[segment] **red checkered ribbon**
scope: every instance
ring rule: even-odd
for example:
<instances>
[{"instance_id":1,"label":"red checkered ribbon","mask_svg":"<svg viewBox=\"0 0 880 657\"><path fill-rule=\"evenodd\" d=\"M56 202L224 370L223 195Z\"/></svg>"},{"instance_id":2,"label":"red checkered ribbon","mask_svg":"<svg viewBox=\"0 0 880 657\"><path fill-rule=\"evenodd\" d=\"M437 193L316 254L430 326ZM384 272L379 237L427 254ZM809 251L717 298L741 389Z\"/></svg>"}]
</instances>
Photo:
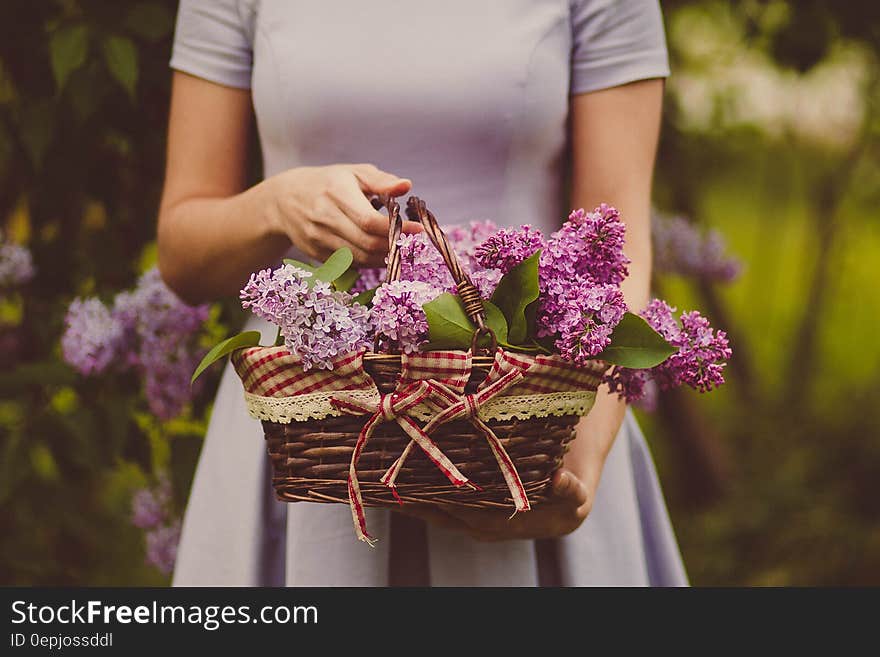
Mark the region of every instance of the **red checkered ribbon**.
<instances>
[{"instance_id":1,"label":"red checkered ribbon","mask_svg":"<svg viewBox=\"0 0 880 657\"><path fill-rule=\"evenodd\" d=\"M357 463L366 444L377 426L384 422L395 421L411 439L410 444L418 444L428 457L455 486L472 485L440 449L407 413L420 404L431 404L437 396L430 381L424 380L408 384L392 393L380 395L378 402L365 401L342 391L332 396L331 403L340 410L353 415L372 414L360 431L350 463L348 481L349 501L358 539L373 545L374 539L367 533L363 502L356 470ZM392 484L392 492L398 497Z\"/></svg>"},{"instance_id":2,"label":"red checkered ribbon","mask_svg":"<svg viewBox=\"0 0 880 657\"><path fill-rule=\"evenodd\" d=\"M443 400L445 408L439 411L423 428L424 434L429 434L438 427L450 421L466 419L484 436L496 460L510 491L516 511L528 511L530 506L525 489L513 463L500 441L489 426L479 415L480 407L494 397L502 393L521 381L530 365L529 361L499 349L489 375L478 391L472 394L465 394L435 380L430 380L429 384L436 398ZM392 488L410 452L413 444L412 440L380 480Z\"/></svg>"}]
</instances>

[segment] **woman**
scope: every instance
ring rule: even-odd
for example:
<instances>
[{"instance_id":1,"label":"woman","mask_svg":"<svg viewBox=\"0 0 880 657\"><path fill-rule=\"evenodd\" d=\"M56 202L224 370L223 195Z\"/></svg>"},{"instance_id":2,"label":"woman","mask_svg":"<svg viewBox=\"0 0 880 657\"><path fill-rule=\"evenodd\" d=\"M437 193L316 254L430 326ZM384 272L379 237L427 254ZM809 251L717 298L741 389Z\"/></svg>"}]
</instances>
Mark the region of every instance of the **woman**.
<instances>
[{"instance_id":1,"label":"woman","mask_svg":"<svg viewBox=\"0 0 880 657\"><path fill-rule=\"evenodd\" d=\"M529 223L552 233L571 207L618 206L628 225L627 255L633 260L624 291L631 308L647 304L650 269L649 201L664 78L668 73L662 21L656 0L536 0L419 2L388 0L340 5L312 0L182 0L171 65L175 69L170 116L167 172L159 222L160 267L167 282L184 298L194 303L236 293L251 272L271 265L292 248L317 259L347 245L361 264L381 264L386 247L387 220L370 206L368 195L419 193L443 224L487 217L508 226ZM506 512L416 513L417 519L370 508L367 523L382 540L373 551L353 539L349 509L343 505L281 504L272 497L259 423L247 416L238 380L229 368L223 378L187 510L174 581L176 585L385 585L686 584L686 579L649 454L634 419L614 396L602 394L553 482L555 500L508 521ZM250 112L255 110L266 180L243 190ZM268 341L275 333L254 320Z\"/></svg>"}]
</instances>

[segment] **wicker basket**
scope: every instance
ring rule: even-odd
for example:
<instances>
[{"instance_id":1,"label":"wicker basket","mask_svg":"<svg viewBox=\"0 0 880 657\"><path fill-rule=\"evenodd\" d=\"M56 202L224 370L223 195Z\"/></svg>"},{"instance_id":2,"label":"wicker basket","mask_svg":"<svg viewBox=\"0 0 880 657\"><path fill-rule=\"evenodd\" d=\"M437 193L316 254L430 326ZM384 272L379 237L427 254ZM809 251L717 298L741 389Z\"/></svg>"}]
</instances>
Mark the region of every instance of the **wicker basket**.
<instances>
[{"instance_id":1,"label":"wicker basket","mask_svg":"<svg viewBox=\"0 0 880 657\"><path fill-rule=\"evenodd\" d=\"M466 416L443 423L430 431L430 438L464 478L467 485L450 477L425 450L412 447L412 433L388 417L375 423L365 440L366 415L345 415L326 405L326 413L313 411L298 416L296 393L269 399L254 390L254 366L278 354L280 347L243 349L232 357L244 384L251 414L261 419L273 471L273 484L279 499L289 502L306 501L351 504L359 537L369 541L360 507L405 504L447 504L470 508L525 509L546 499L552 475L561 464L580 416L589 411L606 365L600 360L578 369L560 403L554 394L500 395L494 408L504 408L504 413L479 411L479 418ZM463 396L478 392L488 382L497 360L511 355L497 348L494 335L486 326L479 294L459 265L451 247L425 204L412 196L406 210L411 219L419 220L451 270L465 308L476 326ZM379 397L398 397L406 356L369 352L362 357L362 369ZM402 223L394 200L383 199L390 216L388 281L399 276L399 256L395 247ZM412 413L422 425L438 409L421 407L421 413ZM388 472L406 450L405 459L389 485ZM284 351L290 365L280 367L296 370L296 360ZM289 409L285 412L272 410L280 404ZM512 478L521 485L519 497Z\"/></svg>"}]
</instances>

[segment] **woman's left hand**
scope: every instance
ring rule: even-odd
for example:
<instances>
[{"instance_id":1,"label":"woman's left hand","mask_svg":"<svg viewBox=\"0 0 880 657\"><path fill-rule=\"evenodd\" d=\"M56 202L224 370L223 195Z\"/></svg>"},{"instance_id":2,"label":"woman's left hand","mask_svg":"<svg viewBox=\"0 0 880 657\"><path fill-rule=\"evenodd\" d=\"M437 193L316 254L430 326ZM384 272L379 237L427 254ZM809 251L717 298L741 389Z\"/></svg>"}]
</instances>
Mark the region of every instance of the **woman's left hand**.
<instances>
[{"instance_id":1,"label":"woman's left hand","mask_svg":"<svg viewBox=\"0 0 880 657\"><path fill-rule=\"evenodd\" d=\"M581 525L591 511L596 485L577 476L570 470L561 467L553 477L551 498L537 505L530 511L518 513L511 518L509 510L473 510L450 506L417 507L413 505L404 505L402 512L419 517L434 524L465 533L479 541L498 541L516 539L529 539L552 538L571 533Z\"/></svg>"}]
</instances>

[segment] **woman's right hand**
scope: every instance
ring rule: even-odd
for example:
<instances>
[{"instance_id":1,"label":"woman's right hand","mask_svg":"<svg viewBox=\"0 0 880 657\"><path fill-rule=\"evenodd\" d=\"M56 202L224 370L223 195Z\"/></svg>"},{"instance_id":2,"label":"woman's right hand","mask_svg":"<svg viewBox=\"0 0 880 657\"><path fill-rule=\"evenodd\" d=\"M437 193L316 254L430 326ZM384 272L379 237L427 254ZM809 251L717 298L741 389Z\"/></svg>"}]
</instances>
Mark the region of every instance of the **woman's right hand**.
<instances>
[{"instance_id":1,"label":"woman's right hand","mask_svg":"<svg viewBox=\"0 0 880 657\"><path fill-rule=\"evenodd\" d=\"M285 235L295 247L310 257L322 260L341 247L351 248L356 263L362 266L381 266L388 251L388 218L373 208L368 198L374 195L400 196L410 190L411 181L380 170L372 164L339 164L327 166L294 168L270 178L264 182L269 195L269 219L271 232ZM413 233L422 230L418 223L404 221L404 232Z\"/></svg>"}]
</instances>

